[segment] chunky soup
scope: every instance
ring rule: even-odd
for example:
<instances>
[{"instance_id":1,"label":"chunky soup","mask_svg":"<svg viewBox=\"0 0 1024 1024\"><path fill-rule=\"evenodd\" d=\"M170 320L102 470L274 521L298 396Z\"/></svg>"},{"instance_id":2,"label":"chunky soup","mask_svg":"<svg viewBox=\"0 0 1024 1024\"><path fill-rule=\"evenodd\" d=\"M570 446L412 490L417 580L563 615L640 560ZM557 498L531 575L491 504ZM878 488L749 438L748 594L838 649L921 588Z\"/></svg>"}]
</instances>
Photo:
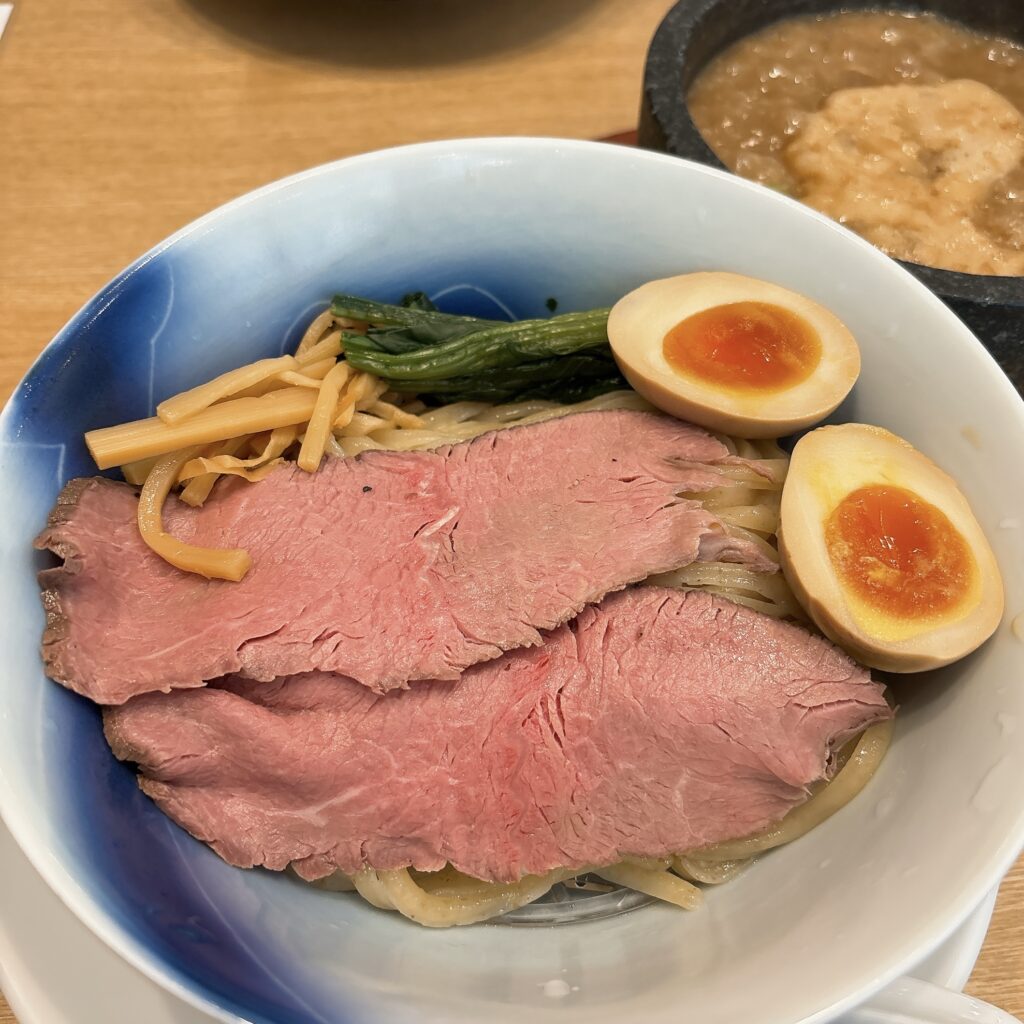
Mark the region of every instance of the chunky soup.
<instances>
[{"instance_id":1,"label":"chunky soup","mask_svg":"<svg viewBox=\"0 0 1024 1024\"><path fill-rule=\"evenodd\" d=\"M794 195L851 227L894 256L929 265L973 273L1024 275L1024 45L971 31L933 16L890 12L845 12L786 20L746 38L722 53L700 74L689 93L688 103L694 122L721 161L741 175Z\"/></svg>"}]
</instances>

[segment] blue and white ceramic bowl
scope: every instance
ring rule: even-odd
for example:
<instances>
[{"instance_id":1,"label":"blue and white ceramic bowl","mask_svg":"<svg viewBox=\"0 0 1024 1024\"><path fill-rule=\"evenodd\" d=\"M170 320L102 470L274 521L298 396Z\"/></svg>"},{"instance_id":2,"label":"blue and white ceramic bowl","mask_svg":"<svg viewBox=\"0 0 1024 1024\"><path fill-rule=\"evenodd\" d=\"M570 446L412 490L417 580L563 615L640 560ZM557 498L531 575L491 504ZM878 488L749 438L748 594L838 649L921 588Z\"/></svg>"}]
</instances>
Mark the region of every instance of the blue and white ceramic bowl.
<instances>
[{"instance_id":1,"label":"blue and white ceramic bowl","mask_svg":"<svg viewBox=\"0 0 1024 1024\"><path fill-rule=\"evenodd\" d=\"M981 346L925 288L870 246L804 207L728 175L663 156L594 144L520 139L431 144L378 153L322 167L253 193L199 220L139 260L86 305L40 357L2 415L0 465L4 527L0 537L0 650L4 654L0 708L0 812L48 883L97 934L150 976L224 1020L280 1024L354 1021L601 1021L790 1024L830 1019L918 961L950 933L1000 878L1024 840L1024 646L1009 624L1024 608L1024 405ZM995 638L973 657L908 689L893 748L880 773L858 800L804 840L766 857L740 879L711 893L697 914L657 905L604 921L533 930L499 924L429 932L349 896L324 894L288 877L232 869L156 811L106 749L96 708L44 678L37 649L43 622L34 576L44 559L29 548L64 480L93 471L81 438L86 429L148 415L159 399L233 366L293 346L306 320L338 289L388 299L422 288L454 310L541 316L552 295L565 310L606 304L647 279L697 269L728 269L777 281L820 300L846 321L861 342L865 370L842 416L881 424L910 439L959 478L995 547L1006 575L1008 617Z\"/></svg>"}]
</instances>

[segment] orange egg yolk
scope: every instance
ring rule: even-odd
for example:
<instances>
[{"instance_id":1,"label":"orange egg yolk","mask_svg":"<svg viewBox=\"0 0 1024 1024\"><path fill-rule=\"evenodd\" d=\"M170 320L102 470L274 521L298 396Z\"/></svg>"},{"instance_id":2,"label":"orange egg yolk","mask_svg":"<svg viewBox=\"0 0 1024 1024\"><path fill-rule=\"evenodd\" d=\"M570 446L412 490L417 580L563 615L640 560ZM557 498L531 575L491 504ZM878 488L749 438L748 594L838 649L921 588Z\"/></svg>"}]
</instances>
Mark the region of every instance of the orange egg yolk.
<instances>
[{"instance_id":1,"label":"orange egg yolk","mask_svg":"<svg viewBox=\"0 0 1024 1024\"><path fill-rule=\"evenodd\" d=\"M830 559L842 583L873 608L899 618L912 619L933 617L953 610L970 590L975 572L975 562L965 539L943 512L907 489L886 485L872 485L855 490L842 499L826 521L825 537Z\"/></svg>"},{"instance_id":2,"label":"orange egg yolk","mask_svg":"<svg viewBox=\"0 0 1024 1024\"><path fill-rule=\"evenodd\" d=\"M682 320L665 335L663 342L664 358L675 370L693 379L728 390L743 392L770 392L789 388L808 378L821 361L821 342L816 332L805 320L783 307L755 301L742 301L705 309Z\"/></svg>"}]
</instances>

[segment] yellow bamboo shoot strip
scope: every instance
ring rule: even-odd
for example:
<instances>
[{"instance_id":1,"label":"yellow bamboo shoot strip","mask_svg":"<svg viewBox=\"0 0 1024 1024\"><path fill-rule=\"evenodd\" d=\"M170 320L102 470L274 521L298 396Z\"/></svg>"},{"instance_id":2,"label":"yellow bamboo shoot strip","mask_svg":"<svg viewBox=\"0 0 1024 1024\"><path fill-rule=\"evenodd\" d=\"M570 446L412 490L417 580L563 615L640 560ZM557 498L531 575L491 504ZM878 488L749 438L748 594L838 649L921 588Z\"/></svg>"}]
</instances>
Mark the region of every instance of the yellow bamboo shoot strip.
<instances>
[{"instance_id":1,"label":"yellow bamboo shoot strip","mask_svg":"<svg viewBox=\"0 0 1024 1024\"><path fill-rule=\"evenodd\" d=\"M315 407L310 416L298 457L298 466L308 472L314 472L318 469L323 456L335 416L341 389L350 374L348 363L340 362L326 376L317 394Z\"/></svg>"},{"instance_id":2,"label":"yellow bamboo shoot strip","mask_svg":"<svg viewBox=\"0 0 1024 1024\"><path fill-rule=\"evenodd\" d=\"M321 386L321 379L307 376L303 374L291 371L286 371L277 378L283 385L317 389Z\"/></svg>"},{"instance_id":3,"label":"yellow bamboo shoot strip","mask_svg":"<svg viewBox=\"0 0 1024 1024\"><path fill-rule=\"evenodd\" d=\"M326 375L336 364L335 358L324 358L313 363L303 366L297 375L318 380L322 380ZM279 379L284 379L288 374L287 373L279 375Z\"/></svg>"},{"instance_id":4,"label":"yellow bamboo shoot strip","mask_svg":"<svg viewBox=\"0 0 1024 1024\"><path fill-rule=\"evenodd\" d=\"M284 460L278 456L254 468L248 468L233 466L218 468L207 467L206 471L200 469L197 475L190 477L194 479L200 479L205 476L210 475L216 476L225 475L241 477L251 483L255 483L261 481L277 468ZM207 463L213 462L216 460L192 460L189 465L194 465L198 462Z\"/></svg>"},{"instance_id":5,"label":"yellow bamboo shoot strip","mask_svg":"<svg viewBox=\"0 0 1024 1024\"><path fill-rule=\"evenodd\" d=\"M192 507L199 507L204 504L220 474L213 472L191 478L179 495L179 499ZM251 438L249 434L237 438L233 438L216 447L213 454L217 456L232 456L242 449ZM181 482L181 472L179 472L179 482Z\"/></svg>"},{"instance_id":6,"label":"yellow bamboo shoot strip","mask_svg":"<svg viewBox=\"0 0 1024 1024\"><path fill-rule=\"evenodd\" d=\"M359 403L365 396L365 389L368 375L357 371L349 381L343 397L337 409L333 425L333 430L338 431L348 427L351 423Z\"/></svg>"},{"instance_id":7,"label":"yellow bamboo shoot strip","mask_svg":"<svg viewBox=\"0 0 1024 1024\"><path fill-rule=\"evenodd\" d=\"M333 432L339 434L347 430L353 419L355 412L355 402L346 399L339 406L339 412L332 426Z\"/></svg>"},{"instance_id":8,"label":"yellow bamboo shoot strip","mask_svg":"<svg viewBox=\"0 0 1024 1024\"><path fill-rule=\"evenodd\" d=\"M391 426L392 424L388 421L366 413L355 412L350 422L345 429L346 436L352 437L367 436L378 430Z\"/></svg>"},{"instance_id":9,"label":"yellow bamboo shoot strip","mask_svg":"<svg viewBox=\"0 0 1024 1024\"><path fill-rule=\"evenodd\" d=\"M272 392L279 391L288 386L280 378L280 374L238 392L231 396L228 400L238 400L244 398L257 398L262 397Z\"/></svg>"},{"instance_id":10,"label":"yellow bamboo shoot strip","mask_svg":"<svg viewBox=\"0 0 1024 1024\"><path fill-rule=\"evenodd\" d=\"M334 324L342 329L357 333L365 333L369 326L369 321L356 320L337 315L331 317Z\"/></svg>"},{"instance_id":11,"label":"yellow bamboo shoot strip","mask_svg":"<svg viewBox=\"0 0 1024 1024\"><path fill-rule=\"evenodd\" d=\"M200 447L193 447L170 454L158 461L149 475L140 496L138 508L138 526L144 542L158 555L176 568L211 578L238 582L245 576L252 564L249 554L241 549L214 549L192 545L179 540L163 530L162 517L163 506L183 465L199 453Z\"/></svg>"},{"instance_id":12,"label":"yellow bamboo shoot strip","mask_svg":"<svg viewBox=\"0 0 1024 1024\"><path fill-rule=\"evenodd\" d=\"M287 386L319 387L320 381L336 363L335 357L328 357L306 365L301 365L299 371L287 370L235 394L232 398L259 397Z\"/></svg>"},{"instance_id":13,"label":"yellow bamboo shoot strip","mask_svg":"<svg viewBox=\"0 0 1024 1024\"><path fill-rule=\"evenodd\" d=\"M224 374L204 384L166 400L157 406L157 417L166 423L174 425L221 400L253 386L284 371L297 369L296 360L290 355L277 358L260 360Z\"/></svg>"},{"instance_id":14,"label":"yellow bamboo shoot strip","mask_svg":"<svg viewBox=\"0 0 1024 1024\"><path fill-rule=\"evenodd\" d=\"M172 426L155 417L88 432L84 439L98 467L103 469L175 451L188 446L209 444L238 436L306 422L312 414L317 400L317 392L307 388L286 388L258 398L241 398L215 405L178 424Z\"/></svg>"},{"instance_id":15,"label":"yellow bamboo shoot strip","mask_svg":"<svg viewBox=\"0 0 1024 1024\"><path fill-rule=\"evenodd\" d=\"M317 343L335 321L329 308L314 318L305 332L296 350L296 356L302 355Z\"/></svg>"},{"instance_id":16,"label":"yellow bamboo shoot strip","mask_svg":"<svg viewBox=\"0 0 1024 1024\"><path fill-rule=\"evenodd\" d=\"M377 401L387 388L386 382L369 373L365 372L360 375L358 382L353 384L351 391L356 401L356 410L365 410Z\"/></svg>"},{"instance_id":17,"label":"yellow bamboo shoot strip","mask_svg":"<svg viewBox=\"0 0 1024 1024\"><path fill-rule=\"evenodd\" d=\"M328 335L309 349L296 354L296 361L300 368L306 367L323 359L328 358L336 359L342 354L342 336L340 331Z\"/></svg>"},{"instance_id":18,"label":"yellow bamboo shoot strip","mask_svg":"<svg viewBox=\"0 0 1024 1024\"><path fill-rule=\"evenodd\" d=\"M142 486L145 482L157 459L156 457L128 463L120 467L124 479L129 483L138 486Z\"/></svg>"},{"instance_id":19,"label":"yellow bamboo shoot strip","mask_svg":"<svg viewBox=\"0 0 1024 1024\"><path fill-rule=\"evenodd\" d=\"M421 418L408 412L389 402L378 399L367 411L386 420L393 421L398 427L412 429L421 428L426 426Z\"/></svg>"},{"instance_id":20,"label":"yellow bamboo shoot strip","mask_svg":"<svg viewBox=\"0 0 1024 1024\"><path fill-rule=\"evenodd\" d=\"M387 382L371 374L366 374L368 381L367 393L363 401L358 405L358 409L365 410L377 402L387 389Z\"/></svg>"},{"instance_id":21,"label":"yellow bamboo shoot strip","mask_svg":"<svg viewBox=\"0 0 1024 1024\"><path fill-rule=\"evenodd\" d=\"M209 473L238 475L254 482L267 474L254 475L251 471L265 469L267 464L280 461L279 457L294 443L300 431L297 426L278 427L270 434L263 448L257 455L247 459L234 458L232 453L219 452L211 456L192 459L184 466L179 474L179 482Z\"/></svg>"},{"instance_id":22,"label":"yellow bamboo shoot strip","mask_svg":"<svg viewBox=\"0 0 1024 1024\"><path fill-rule=\"evenodd\" d=\"M373 405L386 388L385 382L368 373L356 371L350 381L338 408L333 426L336 431L343 429L351 423L355 412Z\"/></svg>"},{"instance_id":23,"label":"yellow bamboo shoot strip","mask_svg":"<svg viewBox=\"0 0 1024 1024\"><path fill-rule=\"evenodd\" d=\"M313 388L319 388L323 379L337 363L333 360L324 360L308 368L310 372L303 372L285 371L276 378L284 384L295 386Z\"/></svg>"}]
</instances>

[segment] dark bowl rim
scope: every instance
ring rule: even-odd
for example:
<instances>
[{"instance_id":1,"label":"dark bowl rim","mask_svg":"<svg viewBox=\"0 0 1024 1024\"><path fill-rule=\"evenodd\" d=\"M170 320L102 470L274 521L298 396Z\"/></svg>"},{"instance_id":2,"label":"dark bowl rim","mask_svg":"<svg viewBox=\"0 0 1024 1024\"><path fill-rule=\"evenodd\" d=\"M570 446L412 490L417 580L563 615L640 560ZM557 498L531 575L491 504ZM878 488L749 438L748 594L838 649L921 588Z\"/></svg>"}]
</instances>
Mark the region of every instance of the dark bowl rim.
<instances>
[{"instance_id":1,"label":"dark bowl rim","mask_svg":"<svg viewBox=\"0 0 1024 1024\"><path fill-rule=\"evenodd\" d=\"M646 57L643 79L644 100L664 134L665 152L694 160L733 174L711 150L693 120L688 107L685 87L687 67L686 58L693 31L707 15L719 8L726 9L731 0L677 0L662 19L654 33ZM1005 276L973 274L943 269L902 260L895 260L932 290L946 298L990 306L1024 307L1024 276ZM901 6L924 11L920 4L896 1L888 3L869 4L873 8ZM849 9L850 5L842 0L831 0L837 13ZM671 68L673 73L666 75L665 68Z\"/></svg>"}]
</instances>

